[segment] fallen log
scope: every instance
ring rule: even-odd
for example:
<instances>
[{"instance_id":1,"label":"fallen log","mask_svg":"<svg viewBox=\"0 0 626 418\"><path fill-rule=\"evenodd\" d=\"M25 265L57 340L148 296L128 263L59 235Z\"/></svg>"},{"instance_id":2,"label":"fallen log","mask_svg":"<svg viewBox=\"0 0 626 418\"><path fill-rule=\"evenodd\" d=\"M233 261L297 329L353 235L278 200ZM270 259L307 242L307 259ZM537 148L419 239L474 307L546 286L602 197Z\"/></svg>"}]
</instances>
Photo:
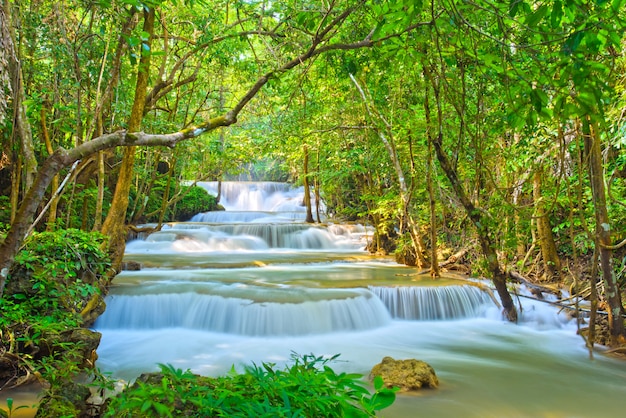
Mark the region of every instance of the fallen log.
<instances>
[{"instance_id":1,"label":"fallen log","mask_svg":"<svg viewBox=\"0 0 626 418\"><path fill-rule=\"evenodd\" d=\"M468 248L463 248L455 253L455 254L451 255L446 261L439 263L439 267L445 267L451 264L454 264L467 254L469 250Z\"/></svg>"},{"instance_id":2,"label":"fallen log","mask_svg":"<svg viewBox=\"0 0 626 418\"><path fill-rule=\"evenodd\" d=\"M555 289L550 287L537 284L531 282L519 273L511 270L508 270L508 275L511 279L527 287L531 292L534 295L539 299L543 299L543 293L547 293L552 294L561 299L562 295L560 289Z\"/></svg>"}]
</instances>

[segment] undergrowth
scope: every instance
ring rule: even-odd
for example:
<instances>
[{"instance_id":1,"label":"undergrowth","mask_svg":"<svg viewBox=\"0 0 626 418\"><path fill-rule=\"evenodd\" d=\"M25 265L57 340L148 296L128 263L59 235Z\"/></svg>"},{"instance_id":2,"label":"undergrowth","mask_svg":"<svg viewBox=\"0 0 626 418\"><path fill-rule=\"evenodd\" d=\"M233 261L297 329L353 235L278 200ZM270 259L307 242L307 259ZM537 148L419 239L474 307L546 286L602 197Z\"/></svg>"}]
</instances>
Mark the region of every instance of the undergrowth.
<instances>
[{"instance_id":1,"label":"undergrowth","mask_svg":"<svg viewBox=\"0 0 626 418\"><path fill-rule=\"evenodd\" d=\"M391 405L395 399L395 390L386 388L379 376L374 382L374 394L370 393L360 374L337 373L327 364L336 360L339 354L329 358L292 354L292 364L279 369L272 363L254 364L245 368L244 373L237 373L233 368L226 376L214 378L204 377L166 365L160 364L161 372L142 376L131 386L109 401L103 416L108 417L265 417L375 417L376 412Z\"/></svg>"}]
</instances>

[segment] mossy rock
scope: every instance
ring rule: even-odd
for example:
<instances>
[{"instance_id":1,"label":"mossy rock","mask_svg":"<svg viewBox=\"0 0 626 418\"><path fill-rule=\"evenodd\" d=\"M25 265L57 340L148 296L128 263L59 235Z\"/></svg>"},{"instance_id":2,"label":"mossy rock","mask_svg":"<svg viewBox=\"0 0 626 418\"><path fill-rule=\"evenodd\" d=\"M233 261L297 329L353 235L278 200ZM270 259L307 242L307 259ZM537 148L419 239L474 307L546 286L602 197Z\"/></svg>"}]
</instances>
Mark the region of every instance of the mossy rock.
<instances>
[{"instance_id":1,"label":"mossy rock","mask_svg":"<svg viewBox=\"0 0 626 418\"><path fill-rule=\"evenodd\" d=\"M91 395L89 388L84 385L72 382L68 382L54 387L54 391L47 391L39 405L35 418L78 417L76 418L91 417L90 406L87 402Z\"/></svg>"},{"instance_id":2,"label":"mossy rock","mask_svg":"<svg viewBox=\"0 0 626 418\"><path fill-rule=\"evenodd\" d=\"M381 362L373 367L369 377L373 380L377 376L382 377L385 386L389 388L396 387L400 388L400 391L411 391L418 390L422 388L438 388L439 382L434 370L430 365L423 361L414 359L400 360L396 360L390 357L385 357Z\"/></svg>"}]
</instances>

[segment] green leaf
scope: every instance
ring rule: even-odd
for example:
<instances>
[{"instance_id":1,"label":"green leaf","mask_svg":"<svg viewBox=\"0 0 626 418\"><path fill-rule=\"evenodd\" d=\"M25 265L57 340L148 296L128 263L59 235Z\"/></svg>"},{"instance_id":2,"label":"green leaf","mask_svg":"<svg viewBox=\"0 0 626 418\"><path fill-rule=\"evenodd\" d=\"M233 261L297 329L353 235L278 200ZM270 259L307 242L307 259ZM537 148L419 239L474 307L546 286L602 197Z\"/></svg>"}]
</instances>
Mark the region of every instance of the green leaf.
<instances>
[{"instance_id":1,"label":"green leaf","mask_svg":"<svg viewBox=\"0 0 626 418\"><path fill-rule=\"evenodd\" d=\"M374 410L380 410L388 407L394 403L396 396L395 392L389 390L385 390L387 391L382 391L377 393L373 395L372 400L372 405Z\"/></svg>"},{"instance_id":2,"label":"green leaf","mask_svg":"<svg viewBox=\"0 0 626 418\"><path fill-rule=\"evenodd\" d=\"M384 386L384 381L383 379L380 375L375 377L373 381L375 390L377 391L381 390Z\"/></svg>"},{"instance_id":3,"label":"green leaf","mask_svg":"<svg viewBox=\"0 0 626 418\"><path fill-rule=\"evenodd\" d=\"M153 405L154 409L158 412L159 416L163 416L172 417L172 414L169 407L163 404L156 402Z\"/></svg>"},{"instance_id":4,"label":"green leaf","mask_svg":"<svg viewBox=\"0 0 626 418\"><path fill-rule=\"evenodd\" d=\"M564 43L562 47L562 52L566 55L572 55L578 48L581 42L585 36L585 31L582 30L575 32L568 37Z\"/></svg>"},{"instance_id":5,"label":"green leaf","mask_svg":"<svg viewBox=\"0 0 626 418\"><path fill-rule=\"evenodd\" d=\"M553 5L551 14L550 15L550 20L552 28L555 29L561 26L563 15L563 11L562 4L560 0L556 0Z\"/></svg>"},{"instance_id":6,"label":"green leaf","mask_svg":"<svg viewBox=\"0 0 626 418\"><path fill-rule=\"evenodd\" d=\"M149 400L145 400L142 405L140 411L143 413L147 412L152 406L153 402Z\"/></svg>"},{"instance_id":7,"label":"green leaf","mask_svg":"<svg viewBox=\"0 0 626 418\"><path fill-rule=\"evenodd\" d=\"M611 9L612 9L614 13L619 13L623 8L626 0L613 0L611 3Z\"/></svg>"},{"instance_id":8,"label":"green leaf","mask_svg":"<svg viewBox=\"0 0 626 418\"><path fill-rule=\"evenodd\" d=\"M533 13L525 20L526 25L527 25L531 28L532 28L536 27L539 22L547 15L548 11L548 6L545 4L543 4Z\"/></svg>"}]
</instances>

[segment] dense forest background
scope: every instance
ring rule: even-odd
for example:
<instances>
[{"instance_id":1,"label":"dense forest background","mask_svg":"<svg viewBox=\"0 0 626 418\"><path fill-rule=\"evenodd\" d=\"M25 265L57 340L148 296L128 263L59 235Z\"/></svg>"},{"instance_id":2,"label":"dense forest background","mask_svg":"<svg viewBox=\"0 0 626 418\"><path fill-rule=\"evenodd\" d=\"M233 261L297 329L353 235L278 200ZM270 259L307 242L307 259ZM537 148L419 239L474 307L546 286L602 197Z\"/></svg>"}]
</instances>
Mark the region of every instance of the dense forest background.
<instances>
[{"instance_id":1,"label":"dense forest background","mask_svg":"<svg viewBox=\"0 0 626 418\"><path fill-rule=\"evenodd\" d=\"M148 221L158 223L204 210L216 203L190 185L201 180L252 179L288 181L305 185L335 219L370 223L377 230L370 251L395 252L400 261L439 274L438 264L454 254L464 254L469 274L492 278L510 321L517 317L506 283L510 280L531 280L539 285L557 283L589 298L608 315L609 334L603 342L616 346L624 343L623 296L626 285L626 88L624 42L626 10L623 0L488 1L339 0L317 1L150 0L4 1L0 12L0 144L0 221L5 238L0 249L0 296L25 237L33 232L75 229L103 232L114 271L119 267L129 227ZM319 221L319 215L311 213L310 222Z\"/></svg>"}]
</instances>

